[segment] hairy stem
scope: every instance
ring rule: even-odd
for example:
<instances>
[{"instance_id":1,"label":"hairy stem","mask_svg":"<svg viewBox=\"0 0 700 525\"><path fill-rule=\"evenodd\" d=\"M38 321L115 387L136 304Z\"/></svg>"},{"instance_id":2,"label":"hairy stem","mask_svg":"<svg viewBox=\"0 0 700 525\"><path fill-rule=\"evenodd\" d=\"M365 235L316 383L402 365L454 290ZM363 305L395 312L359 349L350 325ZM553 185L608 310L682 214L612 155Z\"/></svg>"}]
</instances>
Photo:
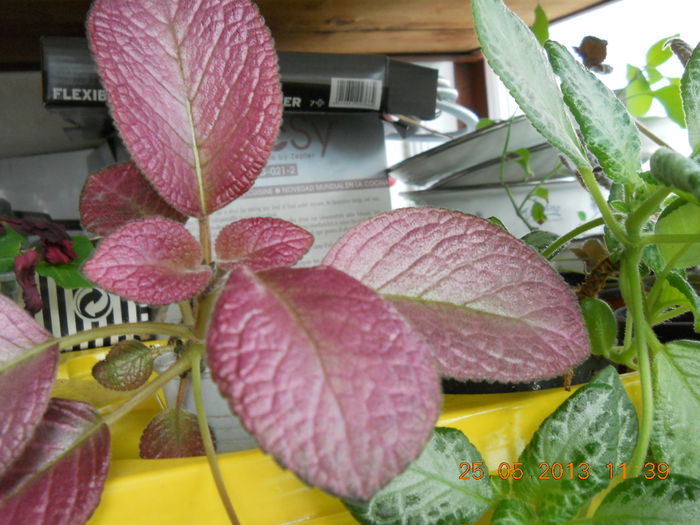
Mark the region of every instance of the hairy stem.
<instances>
[{"instance_id":1,"label":"hairy stem","mask_svg":"<svg viewBox=\"0 0 700 525\"><path fill-rule=\"evenodd\" d=\"M591 168L585 167L578 167L579 171L586 187L593 198L604 220L606 225L612 232L617 239L624 245L628 245L629 241L626 233L620 224L614 216L612 211L602 193Z\"/></svg>"},{"instance_id":2,"label":"hairy stem","mask_svg":"<svg viewBox=\"0 0 700 525\"><path fill-rule=\"evenodd\" d=\"M137 406L144 400L153 395L167 383L174 378L187 371L191 365L191 361L187 353L185 354L169 368L152 381L143 386L130 398L112 412L106 415L103 419L108 425L112 425Z\"/></svg>"},{"instance_id":3,"label":"hairy stem","mask_svg":"<svg viewBox=\"0 0 700 525\"><path fill-rule=\"evenodd\" d=\"M206 413L202 396L201 381L201 357L203 348L201 344L192 344L200 349L192 353L190 359L192 370L192 378L194 399L199 427L211 473L218 491L220 497L232 525L238 525L240 524L230 499L219 467L213 442L206 417Z\"/></svg>"},{"instance_id":4,"label":"hairy stem","mask_svg":"<svg viewBox=\"0 0 700 525\"><path fill-rule=\"evenodd\" d=\"M674 243L700 243L700 234L651 234L643 236L642 237L639 242L644 245L649 244Z\"/></svg>"},{"instance_id":5,"label":"hairy stem","mask_svg":"<svg viewBox=\"0 0 700 525\"><path fill-rule=\"evenodd\" d=\"M578 226L556 240L541 252L542 256L549 259L557 253L559 249L583 233L604 224L604 218L599 217Z\"/></svg>"},{"instance_id":6,"label":"hairy stem","mask_svg":"<svg viewBox=\"0 0 700 525\"><path fill-rule=\"evenodd\" d=\"M663 187L654 191L642 204L638 206L636 210L630 214L627 221L628 231L640 232L651 216L655 213L666 198L671 192L670 188Z\"/></svg>"}]
</instances>

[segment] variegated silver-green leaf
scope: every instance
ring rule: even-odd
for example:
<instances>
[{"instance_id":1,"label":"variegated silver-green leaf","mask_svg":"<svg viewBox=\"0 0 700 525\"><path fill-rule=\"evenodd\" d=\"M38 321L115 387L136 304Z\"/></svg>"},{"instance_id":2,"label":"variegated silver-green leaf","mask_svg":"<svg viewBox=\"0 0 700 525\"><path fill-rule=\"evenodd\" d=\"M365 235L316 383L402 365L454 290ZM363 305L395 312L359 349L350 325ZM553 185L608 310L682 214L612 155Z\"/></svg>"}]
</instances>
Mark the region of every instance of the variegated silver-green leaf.
<instances>
[{"instance_id":1,"label":"variegated silver-green leaf","mask_svg":"<svg viewBox=\"0 0 700 525\"><path fill-rule=\"evenodd\" d=\"M681 91L682 101L689 138L690 145L692 149L694 158L700 157L700 45L698 45L693 52L682 77L681 82Z\"/></svg>"},{"instance_id":2,"label":"variegated silver-green leaf","mask_svg":"<svg viewBox=\"0 0 700 525\"><path fill-rule=\"evenodd\" d=\"M544 45L555 73L560 77L564 99L579 125L587 147L597 158L608 177L616 182L638 184L642 182L637 173L640 167L640 139L637 129L624 105L607 87L573 57L564 46L556 42L549 41Z\"/></svg>"},{"instance_id":3,"label":"variegated silver-green leaf","mask_svg":"<svg viewBox=\"0 0 700 525\"><path fill-rule=\"evenodd\" d=\"M501 0L472 0L472 5L475 27L483 52L492 68L501 79L532 124L550 143L564 154L579 168L590 168L589 162L582 150L552 70L543 49L530 29L523 23L521 19L506 7Z\"/></svg>"},{"instance_id":4,"label":"variegated silver-green leaf","mask_svg":"<svg viewBox=\"0 0 700 525\"><path fill-rule=\"evenodd\" d=\"M520 500L514 499L505 499L498 504L494 511L491 521L491 525L535 525L540 523L532 508L526 503Z\"/></svg>"},{"instance_id":5,"label":"variegated silver-green leaf","mask_svg":"<svg viewBox=\"0 0 700 525\"><path fill-rule=\"evenodd\" d=\"M655 355L653 365L653 382L655 398L654 423L652 434L652 448L656 462L667 462L671 472L686 475L700 479L700 406L700 341L676 341L669 344Z\"/></svg>"},{"instance_id":6,"label":"variegated silver-green leaf","mask_svg":"<svg viewBox=\"0 0 700 525\"><path fill-rule=\"evenodd\" d=\"M675 151L665 148L659 148L652 156L650 160L650 171L652 175L656 180L665 185L681 191L692 196L696 201L700 201L700 164L691 159L687 158Z\"/></svg>"},{"instance_id":7,"label":"variegated silver-green leaf","mask_svg":"<svg viewBox=\"0 0 700 525\"><path fill-rule=\"evenodd\" d=\"M586 504L610 483L609 471L604 467L608 463L619 464L628 461L633 451L638 433L636 412L622 385L618 375L613 367L608 367L601 372L588 384L577 391L542 423L518 461L523 463L523 478L512 483L513 494L516 498L527 502L534 507L540 522L561 522L573 518L582 506Z\"/></svg>"},{"instance_id":8,"label":"variegated silver-green leaf","mask_svg":"<svg viewBox=\"0 0 700 525\"><path fill-rule=\"evenodd\" d=\"M436 428L422 454L403 472L382 489L367 503L344 502L354 517L363 524L382 525L402 525L408 523L415 525L431 525L437 523L444 525L473 523L485 512L492 502L493 491L488 472L478 451L461 431L449 428Z\"/></svg>"},{"instance_id":9,"label":"variegated silver-green leaf","mask_svg":"<svg viewBox=\"0 0 700 525\"><path fill-rule=\"evenodd\" d=\"M592 519L586 522L596 525L643 525L648 524L683 525L700 523L700 480L672 474L665 479L640 477L627 480L616 486L605 498L596 511Z\"/></svg>"}]
</instances>

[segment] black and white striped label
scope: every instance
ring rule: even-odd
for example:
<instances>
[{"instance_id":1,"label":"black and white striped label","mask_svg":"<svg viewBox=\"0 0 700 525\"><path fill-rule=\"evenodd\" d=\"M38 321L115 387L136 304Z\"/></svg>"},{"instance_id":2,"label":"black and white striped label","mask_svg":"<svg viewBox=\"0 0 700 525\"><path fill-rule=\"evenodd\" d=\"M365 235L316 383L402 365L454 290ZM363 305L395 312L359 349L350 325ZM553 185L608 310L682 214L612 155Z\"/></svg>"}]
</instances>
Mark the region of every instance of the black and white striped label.
<instances>
[{"instance_id":1,"label":"black and white striped label","mask_svg":"<svg viewBox=\"0 0 700 525\"><path fill-rule=\"evenodd\" d=\"M382 81L377 79L362 79L342 78L332 77L331 82L329 108L345 108L358 109L379 110L382 96Z\"/></svg>"},{"instance_id":2,"label":"black and white striped label","mask_svg":"<svg viewBox=\"0 0 700 525\"><path fill-rule=\"evenodd\" d=\"M149 311L147 306L128 301L98 288L88 289L65 289L56 285L53 279L39 276L38 283L43 303L43 309L35 315L36 320L56 337L72 334L98 327L131 322L144 322L150 319ZM106 338L102 338L73 347L72 350L95 348L112 345L122 340L134 338L125 335Z\"/></svg>"}]
</instances>

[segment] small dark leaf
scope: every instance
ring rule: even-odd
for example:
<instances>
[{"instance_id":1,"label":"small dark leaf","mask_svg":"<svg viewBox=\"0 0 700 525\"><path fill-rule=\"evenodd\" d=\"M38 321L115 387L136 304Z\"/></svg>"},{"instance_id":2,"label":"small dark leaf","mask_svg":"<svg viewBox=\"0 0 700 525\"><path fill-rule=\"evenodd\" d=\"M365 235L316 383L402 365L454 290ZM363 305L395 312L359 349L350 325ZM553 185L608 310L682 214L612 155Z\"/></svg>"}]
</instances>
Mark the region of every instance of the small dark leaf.
<instances>
[{"instance_id":1,"label":"small dark leaf","mask_svg":"<svg viewBox=\"0 0 700 525\"><path fill-rule=\"evenodd\" d=\"M99 417L91 406L81 402L53 398L43 419L37 428L30 443L5 476L0 479L0 525L72 525L86 522L98 504L109 466L110 450L110 436L107 424L99 424Z\"/></svg>"},{"instance_id":2,"label":"small dark leaf","mask_svg":"<svg viewBox=\"0 0 700 525\"><path fill-rule=\"evenodd\" d=\"M344 502L354 517L363 524L400 525L408 523L415 525L430 525L437 523L444 525L474 523L487 509L493 494L488 472L478 451L461 431L449 428L436 428L422 454L401 474L396 477L367 503Z\"/></svg>"},{"instance_id":3,"label":"small dark leaf","mask_svg":"<svg viewBox=\"0 0 700 525\"><path fill-rule=\"evenodd\" d=\"M604 525L617 524L622 525L667 524L691 524L700 523L700 480L672 474L665 479L654 478L648 479L642 477L626 480L615 487L605 498L594 514L592 523L596 525Z\"/></svg>"},{"instance_id":4,"label":"small dark leaf","mask_svg":"<svg viewBox=\"0 0 700 525\"><path fill-rule=\"evenodd\" d=\"M142 434L140 444L140 455L144 459L180 458L206 455L201 435L199 430L197 417L191 413L176 409L167 409L154 417Z\"/></svg>"},{"instance_id":5,"label":"small dark leaf","mask_svg":"<svg viewBox=\"0 0 700 525\"><path fill-rule=\"evenodd\" d=\"M153 358L149 348L139 341L130 340L120 342L111 348L105 359L95 364L92 370L92 375L100 384L109 389L121 391L133 390L139 387L147 381L153 371Z\"/></svg>"},{"instance_id":6,"label":"small dark leaf","mask_svg":"<svg viewBox=\"0 0 700 525\"><path fill-rule=\"evenodd\" d=\"M607 56L607 41L593 36L585 36L578 47L573 48L581 58L584 66L593 71L605 74L612 72L612 68L604 62Z\"/></svg>"}]
</instances>

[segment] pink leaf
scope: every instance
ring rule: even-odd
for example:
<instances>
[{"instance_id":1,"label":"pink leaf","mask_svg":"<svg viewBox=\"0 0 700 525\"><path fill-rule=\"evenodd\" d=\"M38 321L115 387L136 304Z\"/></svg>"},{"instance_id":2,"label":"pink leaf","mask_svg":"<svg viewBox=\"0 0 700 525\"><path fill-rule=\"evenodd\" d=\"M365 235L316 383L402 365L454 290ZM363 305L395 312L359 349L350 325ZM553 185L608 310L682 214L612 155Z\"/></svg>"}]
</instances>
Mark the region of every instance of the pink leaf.
<instances>
[{"instance_id":1,"label":"pink leaf","mask_svg":"<svg viewBox=\"0 0 700 525\"><path fill-rule=\"evenodd\" d=\"M129 222L149 216L160 215L181 223L186 221L187 217L170 206L155 190L133 162L126 162L109 167L88 177L82 191L80 198L80 217L84 228L101 236L107 235Z\"/></svg>"},{"instance_id":2,"label":"pink leaf","mask_svg":"<svg viewBox=\"0 0 700 525\"><path fill-rule=\"evenodd\" d=\"M133 158L161 195L177 209L190 216L201 217L224 206L248 190L266 162L277 136L282 110L277 61L271 37L256 7L249 0L97 0L89 15L88 30L99 73L108 92L108 101L117 126Z\"/></svg>"},{"instance_id":3,"label":"pink leaf","mask_svg":"<svg viewBox=\"0 0 700 525\"><path fill-rule=\"evenodd\" d=\"M425 336L444 376L465 380L486 380L507 382L526 381L561 375L589 355L588 340L583 321L575 298L557 272L533 250L498 227L483 219L457 212L427 208L410 208L379 215L357 226L337 242L323 261L346 272L390 299L415 328Z\"/></svg>"},{"instance_id":4,"label":"pink leaf","mask_svg":"<svg viewBox=\"0 0 700 525\"><path fill-rule=\"evenodd\" d=\"M28 352L32 347L47 341L51 338L50 334L36 323L25 311L5 296L0 295L0 478L9 467L11 463L26 446L47 407L58 364L58 345L53 345L41 351Z\"/></svg>"},{"instance_id":5,"label":"pink leaf","mask_svg":"<svg viewBox=\"0 0 700 525\"><path fill-rule=\"evenodd\" d=\"M234 410L256 437L260 446L307 482L344 498L366 500L417 457L427 442L439 411L441 397L438 376L423 342L389 304L367 287L333 268L323 267L295 269L281 268L255 274L244 266L232 271L217 303L208 335L208 357L213 376Z\"/></svg>"},{"instance_id":6,"label":"pink leaf","mask_svg":"<svg viewBox=\"0 0 700 525\"><path fill-rule=\"evenodd\" d=\"M228 225L222 229L216 240L215 246L217 257L217 262L222 268L230 270L240 264L244 264L254 271L261 271L278 267L292 266L306 253L313 243L313 236L305 230L289 222L275 218L257 217L238 221Z\"/></svg>"},{"instance_id":7,"label":"pink leaf","mask_svg":"<svg viewBox=\"0 0 700 525\"><path fill-rule=\"evenodd\" d=\"M143 432L140 442L140 456L145 459L178 458L184 457L201 456L206 454L196 415L182 410L174 409L167 409L154 417Z\"/></svg>"},{"instance_id":8,"label":"pink leaf","mask_svg":"<svg viewBox=\"0 0 700 525\"><path fill-rule=\"evenodd\" d=\"M36 524L55 525L67 525L86 522L98 504L109 466L110 448L109 430L106 424L99 425L99 418L92 407L82 402L53 399L32 440L22 456L13 464L11 469L0 481L0 525Z\"/></svg>"},{"instance_id":9,"label":"pink leaf","mask_svg":"<svg viewBox=\"0 0 700 525\"><path fill-rule=\"evenodd\" d=\"M82 269L86 277L100 286L131 300L147 304L166 304L178 302L192 297L204 289L211 275L209 267L201 264L202 252L199 244L183 225L161 217L151 217L127 224L103 240Z\"/></svg>"}]
</instances>

